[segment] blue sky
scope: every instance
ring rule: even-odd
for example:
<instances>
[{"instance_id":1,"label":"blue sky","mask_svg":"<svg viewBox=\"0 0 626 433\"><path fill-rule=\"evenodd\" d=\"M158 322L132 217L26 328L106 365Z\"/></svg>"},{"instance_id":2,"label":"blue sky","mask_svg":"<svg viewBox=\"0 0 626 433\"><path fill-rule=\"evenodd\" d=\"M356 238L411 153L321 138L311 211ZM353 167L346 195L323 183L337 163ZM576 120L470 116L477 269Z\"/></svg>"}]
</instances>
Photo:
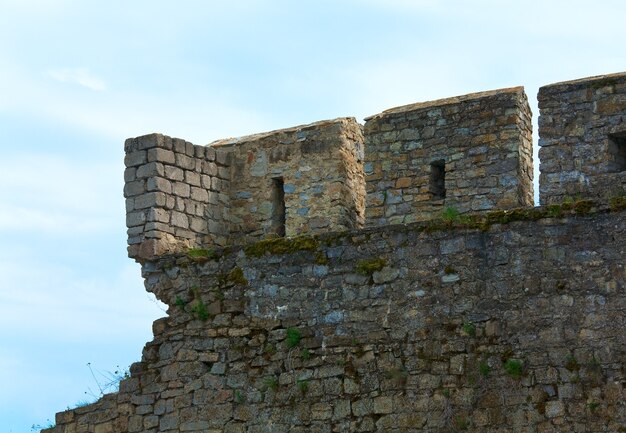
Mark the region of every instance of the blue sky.
<instances>
[{"instance_id":1,"label":"blue sky","mask_svg":"<svg viewBox=\"0 0 626 433\"><path fill-rule=\"evenodd\" d=\"M364 117L398 105L502 87L525 85L535 117L537 87L552 82L626 70L626 35L623 30L626 3L619 1L438 1L432 0L238 1L0 0L0 384L0 431L22 433L53 419L54 413L89 398L84 392L96 388L86 364L107 372L139 360L143 344L151 339L151 322L166 313L143 289L139 266L126 257L123 190L123 139L156 131L202 144L221 138L269 130L341 116Z\"/></svg>"}]
</instances>

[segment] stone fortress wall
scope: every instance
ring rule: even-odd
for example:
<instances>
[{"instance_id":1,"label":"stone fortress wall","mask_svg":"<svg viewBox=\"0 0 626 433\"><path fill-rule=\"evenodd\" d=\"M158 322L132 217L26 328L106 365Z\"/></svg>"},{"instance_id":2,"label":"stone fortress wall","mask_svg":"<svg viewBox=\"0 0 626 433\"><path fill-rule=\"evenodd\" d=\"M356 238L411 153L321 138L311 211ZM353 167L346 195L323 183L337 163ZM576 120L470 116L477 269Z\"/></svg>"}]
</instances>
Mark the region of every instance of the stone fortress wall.
<instances>
[{"instance_id":1,"label":"stone fortress wall","mask_svg":"<svg viewBox=\"0 0 626 433\"><path fill-rule=\"evenodd\" d=\"M540 194L541 203L558 203L566 197L599 197L606 198L622 194L626 189L626 81L623 73L572 81L541 87L538 96L540 113L539 122L540 147L539 156L541 161Z\"/></svg>"},{"instance_id":2,"label":"stone fortress wall","mask_svg":"<svg viewBox=\"0 0 626 433\"><path fill-rule=\"evenodd\" d=\"M304 233L332 230L345 230L364 226L364 188L362 164L363 138L361 127L354 118L344 118L240 138L219 141L209 144L217 149L231 153L232 165L230 187L231 206L230 215L230 243L242 243L273 235L292 237Z\"/></svg>"},{"instance_id":3,"label":"stone fortress wall","mask_svg":"<svg viewBox=\"0 0 626 433\"><path fill-rule=\"evenodd\" d=\"M624 253L626 238L623 150L626 110L623 101L626 73L546 86L540 90L541 207L532 208L530 113L522 88L505 89L392 109L367 119L364 129L350 117L200 146L156 134L127 140L126 178L129 255L141 263L147 289L168 305L168 316L154 323L154 337L117 392L94 403L57 414L54 433L259 432L615 432L626 431L626 273Z\"/></svg>"},{"instance_id":4,"label":"stone fortress wall","mask_svg":"<svg viewBox=\"0 0 626 433\"><path fill-rule=\"evenodd\" d=\"M531 112L522 87L474 94L394 108L366 119L365 132L367 201L366 212L368 225L381 225L414 222L418 220L427 220L440 215L446 207L454 206L460 213L493 209L505 209L533 205Z\"/></svg>"}]
</instances>

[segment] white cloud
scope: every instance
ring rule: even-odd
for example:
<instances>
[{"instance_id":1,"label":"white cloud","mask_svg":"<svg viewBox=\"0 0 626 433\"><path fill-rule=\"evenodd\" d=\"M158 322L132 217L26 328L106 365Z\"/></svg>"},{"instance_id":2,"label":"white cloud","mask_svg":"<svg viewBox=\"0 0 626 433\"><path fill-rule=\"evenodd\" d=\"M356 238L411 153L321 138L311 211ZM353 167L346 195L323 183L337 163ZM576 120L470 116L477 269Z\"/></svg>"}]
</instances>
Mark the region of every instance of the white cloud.
<instances>
[{"instance_id":1,"label":"white cloud","mask_svg":"<svg viewBox=\"0 0 626 433\"><path fill-rule=\"evenodd\" d=\"M106 88L104 81L94 75L86 68L80 67L82 68L72 68L52 69L47 71L48 76L60 82L77 84L79 85L95 91L104 91Z\"/></svg>"},{"instance_id":2,"label":"white cloud","mask_svg":"<svg viewBox=\"0 0 626 433\"><path fill-rule=\"evenodd\" d=\"M44 339L76 343L101 338L106 341L129 336L145 335L150 333L150 322L165 315L162 304L152 302L144 290L139 266L131 263L118 267L111 267L110 274L97 276L80 276L64 265L39 265L33 268L24 257L5 257L0 264L0 302L3 312L0 316L0 329L12 329L13 336L24 334L36 335Z\"/></svg>"},{"instance_id":3,"label":"white cloud","mask_svg":"<svg viewBox=\"0 0 626 433\"><path fill-rule=\"evenodd\" d=\"M121 161L114 163L87 161L65 157L31 154L6 155L0 163L0 185L19 185L19 189L6 188L1 192L2 196L0 203L0 232L24 231L31 233L47 233L61 236L90 234L92 236L99 232L113 230L123 221L124 209L121 180L123 167Z\"/></svg>"}]
</instances>

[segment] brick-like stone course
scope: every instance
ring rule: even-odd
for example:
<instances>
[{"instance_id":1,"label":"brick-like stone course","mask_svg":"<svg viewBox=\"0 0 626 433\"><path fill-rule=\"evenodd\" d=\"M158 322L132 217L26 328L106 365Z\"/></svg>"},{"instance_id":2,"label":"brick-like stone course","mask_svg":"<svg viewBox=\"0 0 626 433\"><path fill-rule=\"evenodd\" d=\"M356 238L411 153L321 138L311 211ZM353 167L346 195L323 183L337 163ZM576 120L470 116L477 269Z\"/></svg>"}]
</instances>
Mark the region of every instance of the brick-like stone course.
<instances>
[{"instance_id":1,"label":"brick-like stone course","mask_svg":"<svg viewBox=\"0 0 626 433\"><path fill-rule=\"evenodd\" d=\"M227 243L228 233L230 198L228 194L230 181L229 162L227 157L217 155L221 152L209 147L194 145L181 139L172 138L158 133L126 140L125 174L126 220L128 231L129 257L141 259L153 258L164 253L185 250L191 247L223 246Z\"/></svg>"},{"instance_id":2,"label":"brick-like stone course","mask_svg":"<svg viewBox=\"0 0 626 433\"><path fill-rule=\"evenodd\" d=\"M365 120L365 171L367 192L366 215L367 225L381 225L411 222L430 219L441 214L449 206L461 213L494 209L503 209L533 205L531 112L522 87L473 94L390 109ZM445 175L445 196L433 190L434 163L438 161Z\"/></svg>"},{"instance_id":3,"label":"brick-like stone course","mask_svg":"<svg viewBox=\"0 0 626 433\"><path fill-rule=\"evenodd\" d=\"M609 198L626 194L626 73L621 73L553 84L540 88L538 96L540 113L539 119L540 192L541 204L560 203L565 200L585 197L609 199Z\"/></svg>"},{"instance_id":4,"label":"brick-like stone course","mask_svg":"<svg viewBox=\"0 0 626 433\"><path fill-rule=\"evenodd\" d=\"M622 247L626 241L625 211L497 224L482 230L427 230L419 224L320 235L313 244L290 254L272 254L256 247L235 248L215 259L196 261L183 255L166 256L143 264L148 289L169 304L168 316L154 323L154 340L145 346L141 363L133 364L130 378L121 382L120 391L93 405L59 413L54 433L118 432L452 432L618 432L626 421L624 362L626 314L623 292L626 282Z\"/></svg>"}]
</instances>

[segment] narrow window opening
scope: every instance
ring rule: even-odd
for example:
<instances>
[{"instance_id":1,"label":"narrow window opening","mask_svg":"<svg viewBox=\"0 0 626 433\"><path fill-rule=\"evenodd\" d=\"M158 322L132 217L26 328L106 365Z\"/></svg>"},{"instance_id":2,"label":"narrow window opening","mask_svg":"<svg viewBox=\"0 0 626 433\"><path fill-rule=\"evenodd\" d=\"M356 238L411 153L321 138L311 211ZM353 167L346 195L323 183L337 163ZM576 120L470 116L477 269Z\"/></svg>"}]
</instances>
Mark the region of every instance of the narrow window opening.
<instances>
[{"instance_id":1,"label":"narrow window opening","mask_svg":"<svg viewBox=\"0 0 626 433\"><path fill-rule=\"evenodd\" d=\"M621 132L623 133L609 135L608 152L609 168L609 172L621 172L626 171L626 132Z\"/></svg>"},{"instance_id":2,"label":"narrow window opening","mask_svg":"<svg viewBox=\"0 0 626 433\"><path fill-rule=\"evenodd\" d=\"M432 195L432 199L438 200L439 199L443 199L446 197L445 182L445 161L442 159L431 162L430 167L430 173L429 190Z\"/></svg>"},{"instance_id":3,"label":"narrow window opening","mask_svg":"<svg viewBox=\"0 0 626 433\"><path fill-rule=\"evenodd\" d=\"M281 237L285 237L285 229L286 217L285 212L284 181L282 177L272 179L272 194L271 198L272 202L272 209L271 232Z\"/></svg>"}]
</instances>

